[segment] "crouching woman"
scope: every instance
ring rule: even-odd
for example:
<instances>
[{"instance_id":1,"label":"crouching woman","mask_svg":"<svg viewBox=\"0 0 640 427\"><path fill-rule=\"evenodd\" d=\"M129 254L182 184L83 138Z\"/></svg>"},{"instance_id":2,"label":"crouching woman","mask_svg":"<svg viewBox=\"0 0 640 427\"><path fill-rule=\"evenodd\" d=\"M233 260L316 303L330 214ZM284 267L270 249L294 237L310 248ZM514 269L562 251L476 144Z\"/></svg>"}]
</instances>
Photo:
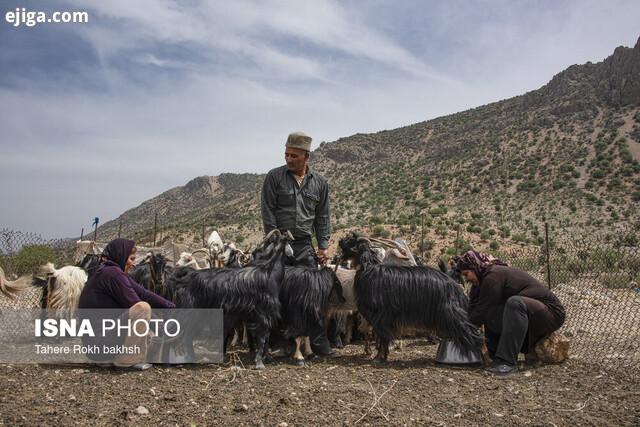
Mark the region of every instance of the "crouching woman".
<instances>
[{"instance_id":1,"label":"crouching woman","mask_svg":"<svg viewBox=\"0 0 640 427\"><path fill-rule=\"evenodd\" d=\"M91 274L80 296L79 309L124 309L120 319L121 323L134 325L135 320L144 319L148 323L151 317L151 308L174 308L175 304L152 292L145 289L126 274L134 265L136 250L135 241L124 239L114 239L106 246L102 254L100 264ZM138 323L140 337L135 333L120 337L113 334L85 340L84 345L91 344L117 346L124 348L135 348L140 350L132 353L124 352L116 355L100 353L89 357L96 361L112 361L115 366L124 367L129 367L142 370L150 368L151 364L145 363L147 348L147 338L141 331L145 329L141 322Z\"/></svg>"},{"instance_id":2,"label":"crouching woman","mask_svg":"<svg viewBox=\"0 0 640 427\"><path fill-rule=\"evenodd\" d=\"M472 283L469 305L469 320L478 326L484 326L487 348L494 364L486 370L497 375L508 375L517 371L518 354L533 352L535 344L543 337L559 329L565 320L565 310L557 297L541 283L524 271L511 267L487 254L471 250L467 252L458 260L457 267L468 281Z\"/></svg>"}]
</instances>

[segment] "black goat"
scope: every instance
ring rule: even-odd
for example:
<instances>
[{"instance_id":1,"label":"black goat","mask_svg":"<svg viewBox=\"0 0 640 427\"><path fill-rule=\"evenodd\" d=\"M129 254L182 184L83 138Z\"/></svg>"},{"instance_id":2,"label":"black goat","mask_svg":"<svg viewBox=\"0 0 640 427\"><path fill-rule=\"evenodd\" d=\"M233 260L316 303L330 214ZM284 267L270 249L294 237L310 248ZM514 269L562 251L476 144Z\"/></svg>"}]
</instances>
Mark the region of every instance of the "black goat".
<instances>
[{"instance_id":1,"label":"black goat","mask_svg":"<svg viewBox=\"0 0 640 427\"><path fill-rule=\"evenodd\" d=\"M354 288L359 311L372 326L376 336L377 353L375 357L375 363L386 362L390 343L393 339L395 329L404 326L415 326L435 329L437 335L450 338L464 354L479 350L483 342L482 336L474 325L469 322L467 313L468 301L462 288L443 273L428 267L410 267L382 265L371 250L370 241L354 233L340 240L339 244L344 257L356 259L357 266Z\"/></svg>"},{"instance_id":2,"label":"black goat","mask_svg":"<svg viewBox=\"0 0 640 427\"><path fill-rule=\"evenodd\" d=\"M241 321L247 322L248 327L255 335L257 346L255 361L257 369L264 369L264 358L267 348L269 333L272 327L276 326L280 312L280 303L278 297L278 290L284 276L284 266L285 256L291 256L293 252L287 241L292 239L290 233L283 235L277 230L273 230L265 239L264 256L269 258L265 261L256 261L253 265L242 268L226 268L195 270L186 268L177 270L168 287L174 292L176 305L180 308L220 308L224 310L224 348L235 326ZM191 346L187 345L187 349L192 352Z\"/></svg>"},{"instance_id":3,"label":"black goat","mask_svg":"<svg viewBox=\"0 0 640 427\"><path fill-rule=\"evenodd\" d=\"M167 299L172 300L173 298L167 287L167 284L174 271L173 267L167 265L167 259L161 254L156 254L150 253L141 263L137 265L129 272L129 276L145 288Z\"/></svg>"},{"instance_id":4,"label":"black goat","mask_svg":"<svg viewBox=\"0 0 640 427\"><path fill-rule=\"evenodd\" d=\"M460 271L457 267L457 262L460 257L456 256L450 259L447 264L441 257L438 261L438 266L440 270L459 284L463 284L462 275Z\"/></svg>"},{"instance_id":5,"label":"black goat","mask_svg":"<svg viewBox=\"0 0 640 427\"><path fill-rule=\"evenodd\" d=\"M89 277L93 272L99 265L101 256L97 254L86 254L80 262L76 266L81 268L86 271Z\"/></svg>"},{"instance_id":6,"label":"black goat","mask_svg":"<svg viewBox=\"0 0 640 427\"><path fill-rule=\"evenodd\" d=\"M326 267L319 270L314 268L306 267L286 267L284 278L280 286L279 297L282 308L282 324L286 326L285 334L286 338L296 338L296 347L294 358L299 366L304 364L304 358L300 351L300 344L305 338L305 357L311 354L309 337L323 332L326 317L331 306L338 306L345 303L345 299L342 294L342 287L334 271Z\"/></svg>"}]
</instances>

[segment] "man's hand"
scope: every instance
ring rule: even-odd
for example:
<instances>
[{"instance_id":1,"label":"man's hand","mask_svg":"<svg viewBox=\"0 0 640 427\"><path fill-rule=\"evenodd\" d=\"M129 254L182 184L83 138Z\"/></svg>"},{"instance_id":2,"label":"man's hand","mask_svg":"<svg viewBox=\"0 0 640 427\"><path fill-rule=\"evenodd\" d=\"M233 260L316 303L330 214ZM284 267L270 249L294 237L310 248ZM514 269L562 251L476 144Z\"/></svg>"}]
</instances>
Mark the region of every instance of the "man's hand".
<instances>
[{"instance_id":1,"label":"man's hand","mask_svg":"<svg viewBox=\"0 0 640 427\"><path fill-rule=\"evenodd\" d=\"M320 264L322 265L326 264L327 260L328 260L327 249L322 249L318 248L317 251L317 257Z\"/></svg>"}]
</instances>

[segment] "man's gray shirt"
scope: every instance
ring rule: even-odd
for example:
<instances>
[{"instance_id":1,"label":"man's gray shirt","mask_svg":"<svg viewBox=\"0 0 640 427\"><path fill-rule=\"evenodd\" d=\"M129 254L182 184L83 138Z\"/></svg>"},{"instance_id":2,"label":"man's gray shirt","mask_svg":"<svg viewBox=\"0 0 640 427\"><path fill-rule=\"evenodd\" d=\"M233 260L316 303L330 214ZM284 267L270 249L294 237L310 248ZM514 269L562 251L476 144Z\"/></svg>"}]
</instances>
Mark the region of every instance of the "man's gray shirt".
<instances>
[{"instance_id":1,"label":"man's gray shirt","mask_svg":"<svg viewBox=\"0 0 640 427\"><path fill-rule=\"evenodd\" d=\"M292 173L284 166L273 169L268 173L263 184L261 206L264 230L266 234L274 229L289 230L296 239L311 239L314 228L319 247L323 250L328 248L330 234L329 195L329 188L326 179L309 168L307 174L299 188Z\"/></svg>"}]
</instances>

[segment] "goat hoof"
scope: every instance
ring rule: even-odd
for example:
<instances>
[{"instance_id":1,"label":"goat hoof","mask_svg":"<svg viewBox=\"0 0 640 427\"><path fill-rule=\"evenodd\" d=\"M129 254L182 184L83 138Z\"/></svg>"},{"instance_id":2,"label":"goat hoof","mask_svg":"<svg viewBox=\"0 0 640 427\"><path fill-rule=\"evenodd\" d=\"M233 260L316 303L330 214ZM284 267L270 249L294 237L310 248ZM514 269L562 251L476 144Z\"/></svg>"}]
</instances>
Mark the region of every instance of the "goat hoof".
<instances>
[{"instance_id":1,"label":"goat hoof","mask_svg":"<svg viewBox=\"0 0 640 427\"><path fill-rule=\"evenodd\" d=\"M264 360L265 363L272 363L274 362L274 358L269 354L269 355L264 356L263 360Z\"/></svg>"},{"instance_id":2,"label":"goat hoof","mask_svg":"<svg viewBox=\"0 0 640 427\"><path fill-rule=\"evenodd\" d=\"M335 342L335 348L342 349L344 348L344 345L341 339L339 338L337 338Z\"/></svg>"},{"instance_id":3,"label":"goat hoof","mask_svg":"<svg viewBox=\"0 0 640 427\"><path fill-rule=\"evenodd\" d=\"M311 361L316 360L320 357L314 353L311 353L305 356L306 360Z\"/></svg>"},{"instance_id":4,"label":"goat hoof","mask_svg":"<svg viewBox=\"0 0 640 427\"><path fill-rule=\"evenodd\" d=\"M261 362L257 362L255 368L257 370L264 370L265 368L265 367L264 363L260 361Z\"/></svg>"},{"instance_id":5,"label":"goat hoof","mask_svg":"<svg viewBox=\"0 0 640 427\"><path fill-rule=\"evenodd\" d=\"M296 366L300 366L299 367L305 366L305 362L304 359L296 359L295 362Z\"/></svg>"}]
</instances>

